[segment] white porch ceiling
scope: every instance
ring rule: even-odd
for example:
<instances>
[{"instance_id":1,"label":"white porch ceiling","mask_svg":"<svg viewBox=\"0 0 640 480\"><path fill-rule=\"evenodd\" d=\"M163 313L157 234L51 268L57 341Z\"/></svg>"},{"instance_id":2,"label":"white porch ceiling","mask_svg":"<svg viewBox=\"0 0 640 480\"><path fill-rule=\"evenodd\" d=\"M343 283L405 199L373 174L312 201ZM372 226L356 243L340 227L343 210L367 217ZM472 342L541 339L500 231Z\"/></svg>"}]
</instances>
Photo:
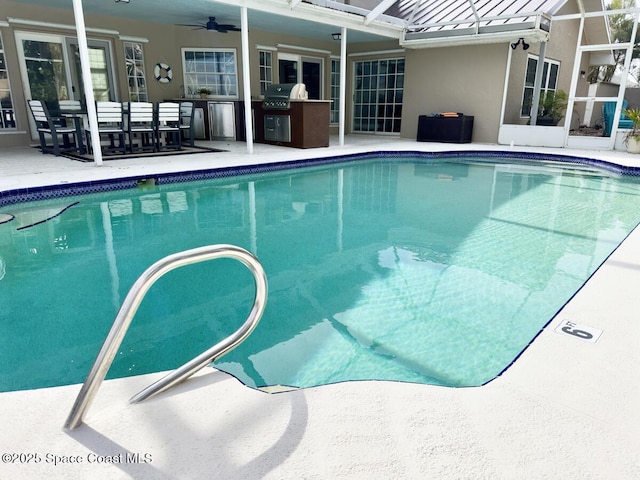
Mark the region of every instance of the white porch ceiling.
<instances>
[{"instance_id":1,"label":"white porch ceiling","mask_svg":"<svg viewBox=\"0 0 640 480\"><path fill-rule=\"evenodd\" d=\"M175 25L180 24L206 23L209 16L215 16L218 23L232 23L239 26L241 13L240 4L248 7L249 28L273 32L285 32L294 36L326 41L331 38L331 33L340 32L341 22L349 28L349 42L370 42L399 37L399 28L376 31L376 27L366 28L362 19L348 18L345 14L343 19L336 17L333 21L331 16L323 16L318 12L313 12L319 8L302 2L293 10L287 0L263 1L166 0L130 0L130 3L117 3L113 0L82 0L85 15L92 14L143 20L154 23ZM19 0L21 4L30 4L71 10L72 6L70 0ZM11 12L3 12L8 17L12 17ZM356 23L362 24L358 30ZM220 35L212 31L211 35Z\"/></svg>"}]
</instances>

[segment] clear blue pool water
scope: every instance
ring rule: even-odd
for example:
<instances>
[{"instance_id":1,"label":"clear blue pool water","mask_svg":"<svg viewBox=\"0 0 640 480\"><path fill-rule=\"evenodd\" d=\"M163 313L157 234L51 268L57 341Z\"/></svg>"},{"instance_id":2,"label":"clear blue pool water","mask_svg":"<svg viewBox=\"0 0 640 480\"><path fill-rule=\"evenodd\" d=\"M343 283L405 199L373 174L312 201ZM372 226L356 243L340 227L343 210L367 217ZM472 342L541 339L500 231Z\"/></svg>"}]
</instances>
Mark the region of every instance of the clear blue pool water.
<instances>
[{"instance_id":1,"label":"clear blue pool water","mask_svg":"<svg viewBox=\"0 0 640 480\"><path fill-rule=\"evenodd\" d=\"M349 380L381 379L455 386L479 386L502 373L640 221L640 185L634 181L583 167L576 168L547 163L420 160L367 160L247 176L157 186L10 205L0 208L0 309L1 333L0 391L82 383L130 286L150 264L171 253L208 244L232 243L254 252L264 265L269 280L269 298L264 316L251 338L215 364L250 386L281 385L304 387ZM254 294L251 273L234 260L219 260L174 271L159 280L145 299L107 377L110 378L175 368L237 329L250 309Z\"/></svg>"}]
</instances>

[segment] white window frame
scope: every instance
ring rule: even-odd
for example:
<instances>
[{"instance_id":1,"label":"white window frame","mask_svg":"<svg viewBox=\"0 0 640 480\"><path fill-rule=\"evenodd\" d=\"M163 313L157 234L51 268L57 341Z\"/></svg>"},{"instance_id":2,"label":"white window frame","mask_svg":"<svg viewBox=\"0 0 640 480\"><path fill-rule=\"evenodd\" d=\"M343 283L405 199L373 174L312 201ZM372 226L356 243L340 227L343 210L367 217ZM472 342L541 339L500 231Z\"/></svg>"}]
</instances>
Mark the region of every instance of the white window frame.
<instances>
[{"instance_id":1,"label":"white window frame","mask_svg":"<svg viewBox=\"0 0 640 480\"><path fill-rule=\"evenodd\" d=\"M330 98L331 102L330 111L330 124L335 125L339 124L339 120L340 104L339 100L340 94L340 64L341 60L338 58L330 58Z\"/></svg>"},{"instance_id":2,"label":"white window frame","mask_svg":"<svg viewBox=\"0 0 640 480\"><path fill-rule=\"evenodd\" d=\"M185 96L195 98L199 96L198 90L205 87L212 89L211 97L217 99L235 99L239 99L238 73L238 57L236 48L216 48L194 47L186 47L181 49L181 58L183 69L183 83L185 87ZM208 71L204 68L198 72L198 66L194 72L185 56L186 52L209 53L229 53L233 55L233 71L229 72L219 71ZM218 77L223 76L227 81L221 83L217 81L213 81L214 76ZM227 92L216 88L225 85ZM201 67L207 67L204 63Z\"/></svg>"},{"instance_id":3,"label":"white window frame","mask_svg":"<svg viewBox=\"0 0 640 480\"><path fill-rule=\"evenodd\" d=\"M260 94L263 95L269 86L273 84L273 66L274 56L272 51L263 49L258 49L259 65L259 72ZM268 65L262 62L262 58L265 58L270 57L270 62Z\"/></svg>"},{"instance_id":4,"label":"white window frame","mask_svg":"<svg viewBox=\"0 0 640 480\"><path fill-rule=\"evenodd\" d=\"M355 60L352 64L352 89L353 95L351 121L351 131L356 133L399 136L401 129L402 112L404 101L404 96L406 69L406 57L375 58L368 60ZM391 60L397 63L402 61L402 72L397 68L393 75L379 71L383 62L390 62ZM369 63L371 67L376 63L376 73L373 72L358 74L358 66L360 62L365 68L365 63ZM389 76L393 76L393 86L389 87L386 83ZM393 100L389 102L388 95L393 91ZM387 115L387 108L392 108L392 115ZM359 79L363 82L362 88L358 88ZM391 121L391 128L387 128L387 121ZM380 95L384 95L384 100L380 102ZM363 121L367 123L367 128L364 127ZM382 78L384 85L380 85ZM380 115L381 110L385 113Z\"/></svg>"},{"instance_id":5,"label":"white window frame","mask_svg":"<svg viewBox=\"0 0 640 480\"><path fill-rule=\"evenodd\" d=\"M125 70L127 77L128 91L129 101L140 101L144 102L148 101L148 87L146 77L146 72L144 64L144 51L142 43L133 41L124 41L123 46L125 58ZM127 54L128 47L134 52L137 48L141 53L140 58L129 58ZM129 62L132 62L133 75L130 75Z\"/></svg>"},{"instance_id":6,"label":"white window frame","mask_svg":"<svg viewBox=\"0 0 640 480\"><path fill-rule=\"evenodd\" d=\"M0 69L0 73L3 73L6 78L6 88L0 88L0 98L4 98L2 94L7 94L11 107L4 109L0 103L0 131L12 131L17 129L15 117L15 107L13 99L9 77L6 54L4 50L4 43L2 38L2 34L0 31L0 53L4 58L4 69Z\"/></svg>"},{"instance_id":7,"label":"white window frame","mask_svg":"<svg viewBox=\"0 0 640 480\"><path fill-rule=\"evenodd\" d=\"M546 76L542 78L542 81L540 91L540 99L544 99L547 92L556 92L560 73L560 62L545 57L544 64L548 66L546 70ZM537 66L539 61L539 56L531 54L528 54L525 69L525 75L523 81L523 89L520 113L521 118L530 118L530 108L532 107L526 105L528 102L526 93L529 89L532 93L534 89L534 85L527 85L527 76L530 60L535 60ZM555 84L551 85L549 84L551 77L552 65L557 67L557 72L555 76Z\"/></svg>"}]
</instances>

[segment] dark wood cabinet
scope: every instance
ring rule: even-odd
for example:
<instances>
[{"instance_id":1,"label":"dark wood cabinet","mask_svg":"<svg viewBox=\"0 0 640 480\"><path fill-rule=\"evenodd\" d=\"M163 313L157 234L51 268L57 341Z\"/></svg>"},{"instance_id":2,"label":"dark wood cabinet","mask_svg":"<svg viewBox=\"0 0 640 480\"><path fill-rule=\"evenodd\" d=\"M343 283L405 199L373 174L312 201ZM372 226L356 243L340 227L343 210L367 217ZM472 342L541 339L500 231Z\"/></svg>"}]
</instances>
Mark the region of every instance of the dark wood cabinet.
<instances>
[{"instance_id":1,"label":"dark wood cabinet","mask_svg":"<svg viewBox=\"0 0 640 480\"><path fill-rule=\"evenodd\" d=\"M255 139L256 143L264 143L301 148L329 147L330 101L311 101L291 101L289 110L264 110L260 101L252 102L254 117ZM289 116L290 130L290 142L265 140L265 118L271 116Z\"/></svg>"}]
</instances>

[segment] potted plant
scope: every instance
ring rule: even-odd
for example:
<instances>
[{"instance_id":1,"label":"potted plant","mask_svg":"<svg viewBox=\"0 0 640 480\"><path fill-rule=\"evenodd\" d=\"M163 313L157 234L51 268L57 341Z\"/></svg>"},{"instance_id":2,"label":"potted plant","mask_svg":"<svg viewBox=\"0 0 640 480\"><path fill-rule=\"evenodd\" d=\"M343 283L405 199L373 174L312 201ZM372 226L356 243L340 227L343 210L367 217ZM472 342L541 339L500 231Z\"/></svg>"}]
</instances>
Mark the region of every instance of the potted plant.
<instances>
[{"instance_id":1,"label":"potted plant","mask_svg":"<svg viewBox=\"0 0 640 480\"><path fill-rule=\"evenodd\" d=\"M624 110L624 114L633 122L633 127L627 134L625 138L625 143L627 146L627 151L630 153L640 153L640 109L636 107L632 108L628 108Z\"/></svg>"},{"instance_id":2,"label":"potted plant","mask_svg":"<svg viewBox=\"0 0 640 480\"><path fill-rule=\"evenodd\" d=\"M201 98L205 98L212 93L212 90L206 87L203 87L199 89L198 92L199 93Z\"/></svg>"},{"instance_id":3,"label":"potted plant","mask_svg":"<svg viewBox=\"0 0 640 480\"><path fill-rule=\"evenodd\" d=\"M541 95L541 100L539 104L539 112L537 120L538 125L556 126L563 117L567 107L568 99L567 93L562 90L554 91L548 91Z\"/></svg>"}]
</instances>

